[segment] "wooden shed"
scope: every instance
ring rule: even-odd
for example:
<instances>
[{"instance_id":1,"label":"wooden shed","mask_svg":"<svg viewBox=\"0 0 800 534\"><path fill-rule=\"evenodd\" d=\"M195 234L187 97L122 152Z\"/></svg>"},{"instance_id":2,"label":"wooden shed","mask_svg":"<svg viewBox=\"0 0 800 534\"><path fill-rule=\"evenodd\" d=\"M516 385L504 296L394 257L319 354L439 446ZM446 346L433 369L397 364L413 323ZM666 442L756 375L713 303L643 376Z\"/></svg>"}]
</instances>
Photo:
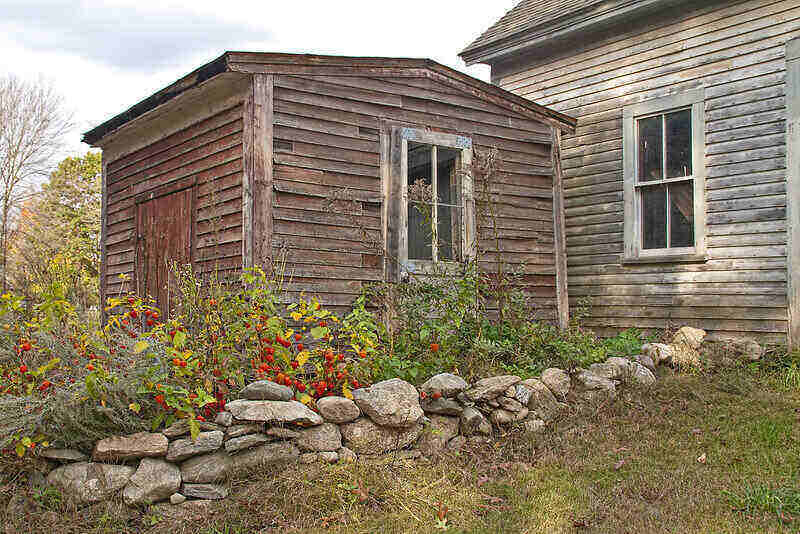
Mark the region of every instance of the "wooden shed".
<instances>
[{"instance_id":1,"label":"wooden shed","mask_svg":"<svg viewBox=\"0 0 800 534\"><path fill-rule=\"evenodd\" d=\"M588 323L603 334L629 327L656 329L684 323L708 330L714 339L746 336L784 343L788 331L792 345L800 347L800 133L800 3L795 0L522 0L460 54L469 63L491 64L494 84L579 119L575 133L565 134L562 145L570 300L591 296L594 304Z\"/></svg>"},{"instance_id":2,"label":"wooden shed","mask_svg":"<svg viewBox=\"0 0 800 534\"><path fill-rule=\"evenodd\" d=\"M122 291L121 273L130 276L129 288L156 297L162 308L169 308L169 261L193 265L196 272L232 273L252 265L271 265L279 251L285 255L291 290L311 292L332 308L348 306L366 282L402 279L404 273L423 270L432 263L457 262L478 254L482 268L495 269L499 257L525 272L521 282L531 294L542 318L565 322L567 312L563 220L557 145L562 130L571 132L576 122L568 116L429 60L228 52L85 134L84 141L103 150L102 260L101 293L104 298ZM470 161L481 151L497 150L499 160L497 177L499 245L479 240L485 229L476 220ZM408 187L419 178L426 180L438 232L426 236L409 204Z\"/></svg>"}]
</instances>

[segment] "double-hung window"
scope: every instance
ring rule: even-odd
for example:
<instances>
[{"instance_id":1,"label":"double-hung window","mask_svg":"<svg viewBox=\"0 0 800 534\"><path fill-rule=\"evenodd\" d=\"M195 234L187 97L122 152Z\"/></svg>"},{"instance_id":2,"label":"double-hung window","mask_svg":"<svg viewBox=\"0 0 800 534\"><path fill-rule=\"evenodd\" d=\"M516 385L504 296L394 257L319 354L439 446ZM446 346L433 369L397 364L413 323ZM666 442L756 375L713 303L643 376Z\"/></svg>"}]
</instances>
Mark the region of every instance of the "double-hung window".
<instances>
[{"instance_id":1,"label":"double-hung window","mask_svg":"<svg viewBox=\"0 0 800 534\"><path fill-rule=\"evenodd\" d=\"M436 264L460 262L473 256L475 229L474 204L470 169L472 157L472 141L467 137L396 126L392 131L392 138L388 181L390 185L387 220L387 244L393 261L398 265L397 275L403 272L424 272Z\"/></svg>"},{"instance_id":2,"label":"double-hung window","mask_svg":"<svg viewBox=\"0 0 800 534\"><path fill-rule=\"evenodd\" d=\"M623 146L624 168L625 261L703 261L705 252L704 151L703 90L699 89L677 95L644 102L624 108Z\"/></svg>"}]
</instances>

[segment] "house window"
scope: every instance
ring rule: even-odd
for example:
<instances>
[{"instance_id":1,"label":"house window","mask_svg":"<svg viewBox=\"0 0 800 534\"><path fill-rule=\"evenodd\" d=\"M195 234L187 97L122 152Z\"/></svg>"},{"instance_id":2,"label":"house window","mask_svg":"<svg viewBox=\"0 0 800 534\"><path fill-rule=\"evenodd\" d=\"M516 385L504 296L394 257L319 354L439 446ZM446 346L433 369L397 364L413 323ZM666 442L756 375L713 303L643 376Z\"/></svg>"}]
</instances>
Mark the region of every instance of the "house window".
<instances>
[{"instance_id":1,"label":"house window","mask_svg":"<svg viewBox=\"0 0 800 534\"><path fill-rule=\"evenodd\" d=\"M703 90L695 91L641 103L624 108L624 133L623 138L625 197L625 261L685 261L704 260L705 254L704 151Z\"/></svg>"},{"instance_id":2,"label":"house window","mask_svg":"<svg viewBox=\"0 0 800 534\"><path fill-rule=\"evenodd\" d=\"M395 273L424 271L435 264L459 262L474 256L475 223L470 168L472 156L472 141L466 137L395 126L392 131L389 175L386 180L390 187L387 218L387 247L398 267Z\"/></svg>"}]
</instances>

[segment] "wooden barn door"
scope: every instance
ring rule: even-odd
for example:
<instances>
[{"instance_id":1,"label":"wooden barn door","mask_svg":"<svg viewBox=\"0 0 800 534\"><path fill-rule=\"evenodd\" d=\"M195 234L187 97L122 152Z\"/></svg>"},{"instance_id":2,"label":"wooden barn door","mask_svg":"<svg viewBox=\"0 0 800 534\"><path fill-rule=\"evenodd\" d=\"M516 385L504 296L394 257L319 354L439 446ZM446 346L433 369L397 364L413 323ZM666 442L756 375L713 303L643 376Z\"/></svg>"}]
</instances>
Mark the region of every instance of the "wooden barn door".
<instances>
[{"instance_id":1,"label":"wooden barn door","mask_svg":"<svg viewBox=\"0 0 800 534\"><path fill-rule=\"evenodd\" d=\"M192 256L193 213L193 184L183 184L182 188L173 188L146 194L137 199L137 232L136 265L137 286L141 295L155 298L158 306L162 311L164 317L168 317L174 307L175 283L171 270L173 264L191 264Z\"/></svg>"}]
</instances>

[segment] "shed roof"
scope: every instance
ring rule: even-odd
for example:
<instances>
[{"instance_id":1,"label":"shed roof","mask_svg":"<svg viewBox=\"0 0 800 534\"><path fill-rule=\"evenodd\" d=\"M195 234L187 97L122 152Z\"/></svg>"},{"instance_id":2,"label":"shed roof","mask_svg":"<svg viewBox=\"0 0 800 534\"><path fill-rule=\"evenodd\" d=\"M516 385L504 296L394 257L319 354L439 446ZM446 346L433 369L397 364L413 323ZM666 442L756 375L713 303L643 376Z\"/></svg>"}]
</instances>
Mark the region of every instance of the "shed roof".
<instances>
[{"instance_id":1,"label":"shed roof","mask_svg":"<svg viewBox=\"0 0 800 534\"><path fill-rule=\"evenodd\" d=\"M387 77L427 77L520 114L545 121L567 130L575 129L575 119L478 79L428 59L327 56L315 55L229 51L110 119L83 134L83 141L96 147L105 136L121 128L138 117L153 110L206 81L221 74L229 72L245 74L258 73L317 75L340 75Z\"/></svg>"}]
</instances>

